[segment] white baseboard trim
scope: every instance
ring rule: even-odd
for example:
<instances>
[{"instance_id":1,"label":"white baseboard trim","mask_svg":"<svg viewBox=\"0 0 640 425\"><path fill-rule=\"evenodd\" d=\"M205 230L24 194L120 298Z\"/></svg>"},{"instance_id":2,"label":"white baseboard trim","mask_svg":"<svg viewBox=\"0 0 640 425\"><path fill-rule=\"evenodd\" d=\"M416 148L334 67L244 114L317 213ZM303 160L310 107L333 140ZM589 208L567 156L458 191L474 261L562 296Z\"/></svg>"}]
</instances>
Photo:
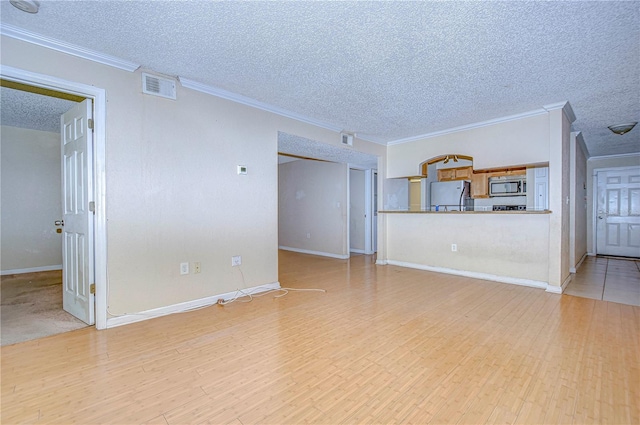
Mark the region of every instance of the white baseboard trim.
<instances>
[{"instance_id":1,"label":"white baseboard trim","mask_svg":"<svg viewBox=\"0 0 640 425\"><path fill-rule=\"evenodd\" d=\"M429 266L392 260L387 260L388 265L392 265L442 273L463 276L484 280L488 280L502 283L506 283L543 289L547 289L547 283L540 281L496 275L484 273L469 271L452 269L439 267Z\"/></svg>"},{"instance_id":2,"label":"white baseboard trim","mask_svg":"<svg viewBox=\"0 0 640 425\"><path fill-rule=\"evenodd\" d=\"M190 310L216 304L219 299L227 300L235 297L238 291L233 291L225 293L185 302L175 304L167 306L136 313L131 313L120 316L112 317L107 319L107 324L106 328L111 328L155 318L175 313L186 312ZM266 284L242 289L245 292L254 294L280 288L280 282Z\"/></svg>"},{"instance_id":3,"label":"white baseboard trim","mask_svg":"<svg viewBox=\"0 0 640 425\"><path fill-rule=\"evenodd\" d=\"M588 255L586 252L578 262L575 267L571 267L570 269L570 273L574 273L575 274Z\"/></svg>"},{"instance_id":4,"label":"white baseboard trim","mask_svg":"<svg viewBox=\"0 0 640 425\"><path fill-rule=\"evenodd\" d=\"M547 285L546 292L548 292L558 294L562 294L564 291L566 287L572 280L574 275L571 272L569 275L564 281L560 287L553 285Z\"/></svg>"},{"instance_id":5,"label":"white baseboard trim","mask_svg":"<svg viewBox=\"0 0 640 425\"><path fill-rule=\"evenodd\" d=\"M350 249L350 252L360 254L365 254L365 251L361 249Z\"/></svg>"},{"instance_id":6,"label":"white baseboard trim","mask_svg":"<svg viewBox=\"0 0 640 425\"><path fill-rule=\"evenodd\" d=\"M349 259L349 255L336 254L332 253L322 252L302 249L284 246L279 246L279 249L289 251L307 254L322 256L340 259Z\"/></svg>"},{"instance_id":7,"label":"white baseboard trim","mask_svg":"<svg viewBox=\"0 0 640 425\"><path fill-rule=\"evenodd\" d=\"M62 270L62 264L56 265L36 267L29 268L19 269L4 270L0 271L0 275L5 276L3 275L19 274L39 272L48 271L58 270Z\"/></svg>"},{"instance_id":8,"label":"white baseboard trim","mask_svg":"<svg viewBox=\"0 0 640 425\"><path fill-rule=\"evenodd\" d=\"M387 261L385 260L376 260L376 265L383 265L383 266L387 265Z\"/></svg>"}]
</instances>

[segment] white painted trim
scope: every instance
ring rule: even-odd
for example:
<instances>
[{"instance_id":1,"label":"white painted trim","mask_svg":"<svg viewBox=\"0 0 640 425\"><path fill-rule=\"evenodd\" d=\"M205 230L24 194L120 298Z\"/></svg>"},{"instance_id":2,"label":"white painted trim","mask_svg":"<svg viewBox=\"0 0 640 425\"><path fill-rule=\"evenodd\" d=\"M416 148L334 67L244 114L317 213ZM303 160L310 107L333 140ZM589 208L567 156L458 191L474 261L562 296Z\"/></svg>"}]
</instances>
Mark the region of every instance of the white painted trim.
<instances>
[{"instance_id":1,"label":"white painted trim","mask_svg":"<svg viewBox=\"0 0 640 425\"><path fill-rule=\"evenodd\" d=\"M590 255L589 253L584 253L582 257L578 262L575 267L571 267L570 270L571 273L577 273L577 269L579 269L582 264L586 258L586 257Z\"/></svg>"},{"instance_id":2,"label":"white painted trim","mask_svg":"<svg viewBox=\"0 0 640 425\"><path fill-rule=\"evenodd\" d=\"M538 109L531 111L522 113L475 123L460 126L443 130L410 137L388 142L387 145L388 146L412 142L423 139L469 130L488 126L520 119L532 117L540 115L547 114L549 110L543 109Z\"/></svg>"},{"instance_id":3,"label":"white painted trim","mask_svg":"<svg viewBox=\"0 0 640 425\"><path fill-rule=\"evenodd\" d=\"M557 294L562 294L563 290L562 288L557 286L551 285L547 285L546 292Z\"/></svg>"},{"instance_id":4,"label":"white painted trim","mask_svg":"<svg viewBox=\"0 0 640 425\"><path fill-rule=\"evenodd\" d=\"M35 267L20 269L16 269L4 270L0 271L0 275L4 276L7 275L18 274L31 273L49 271L58 270L62 270L62 264L58 265L55 265Z\"/></svg>"},{"instance_id":5,"label":"white painted trim","mask_svg":"<svg viewBox=\"0 0 640 425\"><path fill-rule=\"evenodd\" d=\"M576 116L569 102L564 100L563 102L553 103L555 104L544 105L543 107L546 111L550 111L560 109L562 109L564 113L568 118L570 123L572 123L576 120Z\"/></svg>"},{"instance_id":6,"label":"white painted trim","mask_svg":"<svg viewBox=\"0 0 640 425\"><path fill-rule=\"evenodd\" d=\"M593 156L588 158L588 161L605 159L609 159L622 158L638 156L640 157L640 153L634 153L617 154L613 155L595 156Z\"/></svg>"},{"instance_id":7,"label":"white painted trim","mask_svg":"<svg viewBox=\"0 0 640 425\"><path fill-rule=\"evenodd\" d=\"M71 55L121 69L127 71L132 72L139 68L139 64L135 63L79 46L45 36L8 24L3 23L0 27L0 34L12 38L30 43Z\"/></svg>"},{"instance_id":8,"label":"white painted trim","mask_svg":"<svg viewBox=\"0 0 640 425\"><path fill-rule=\"evenodd\" d=\"M564 281L560 287L553 285L547 285L546 290L546 292L558 294L562 294L566 288L567 285L571 282L573 278L573 274L570 273L569 275Z\"/></svg>"},{"instance_id":9,"label":"white painted trim","mask_svg":"<svg viewBox=\"0 0 640 425\"><path fill-rule=\"evenodd\" d=\"M388 264L386 260L376 260L376 265L386 266Z\"/></svg>"},{"instance_id":10,"label":"white painted trim","mask_svg":"<svg viewBox=\"0 0 640 425\"><path fill-rule=\"evenodd\" d=\"M140 68L140 64L129 61L113 56L45 36L8 24L3 23L0 27L0 34L12 38L47 48L95 62L132 72ZM229 100L289 118L340 133L342 128L272 105L238 94L211 86L186 78L178 77L183 87L198 91ZM358 139L382 145L387 144L378 138L358 135Z\"/></svg>"},{"instance_id":11,"label":"white painted trim","mask_svg":"<svg viewBox=\"0 0 640 425\"><path fill-rule=\"evenodd\" d=\"M548 285L547 282L503 276L477 272L437 267L399 261L391 260L387 260L387 264L416 269L461 276L484 280L499 282L531 287L542 289L546 289Z\"/></svg>"},{"instance_id":12,"label":"white painted trim","mask_svg":"<svg viewBox=\"0 0 640 425\"><path fill-rule=\"evenodd\" d=\"M597 256L597 237L598 203L598 173L602 172L617 171L622 171L639 168L635 165L633 166L612 167L600 168L596 168L592 170L592 224L592 250L590 255ZM614 156L600 157L598 158L608 158L619 157L615 155Z\"/></svg>"},{"instance_id":13,"label":"white painted trim","mask_svg":"<svg viewBox=\"0 0 640 425\"><path fill-rule=\"evenodd\" d=\"M73 94L93 99L94 111L94 178L93 199L96 204L94 220L95 229L94 238L94 266L96 290L95 299L96 304L95 309L96 329L105 329L107 325L107 294L108 290L107 267L107 232L106 209L106 90L97 87L70 81L7 66L0 66L0 76L4 79L38 87L42 87Z\"/></svg>"},{"instance_id":14,"label":"white painted trim","mask_svg":"<svg viewBox=\"0 0 640 425\"><path fill-rule=\"evenodd\" d=\"M365 250L361 249L350 249L351 254L352 253L361 254L365 254Z\"/></svg>"},{"instance_id":15,"label":"white painted trim","mask_svg":"<svg viewBox=\"0 0 640 425\"><path fill-rule=\"evenodd\" d=\"M180 77L179 80L183 87L228 100L279 115L288 118L340 133L342 128L330 124L310 117L256 100L249 97L211 86L186 78ZM378 144L385 144L376 140L368 139L358 135L358 138L364 140Z\"/></svg>"},{"instance_id":16,"label":"white painted trim","mask_svg":"<svg viewBox=\"0 0 640 425\"><path fill-rule=\"evenodd\" d=\"M332 253L322 252L310 250L296 248L284 246L279 246L279 249L289 251L301 253L321 256L339 259L349 259L349 255L336 254Z\"/></svg>"},{"instance_id":17,"label":"white painted trim","mask_svg":"<svg viewBox=\"0 0 640 425\"><path fill-rule=\"evenodd\" d=\"M365 170L365 238L364 253L369 255L374 253L373 246L373 219L374 215L373 194L373 179L374 173L372 169Z\"/></svg>"},{"instance_id":18,"label":"white painted trim","mask_svg":"<svg viewBox=\"0 0 640 425\"><path fill-rule=\"evenodd\" d=\"M125 314L120 316L112 317L107 320L107 328L111 328L151 319L171 314L184 312L216 304L219 299L228 300L233 298L238 294L238 290L234 291L212 296L153 309L141 312ZM249 288L242 288L242 291L254 294L281 288L279 282L275 282L269 284L261 285Z\"/></svg>"},{"instance_id":19,"label":"white painted trim","mask_svg":"<svg viewBox=\"0 0 640 425\"><path fill-rule=\"evenodd\" d=\"M350 232L351 212L351 190L350 167L347 163L345 180L346 182L346 198L344 206L346 210L346 233L343 237L343 241L346 240L346 246L343 246L343 250L345 250L350 256L351 240Z\"/></svg>"}]
</instances>

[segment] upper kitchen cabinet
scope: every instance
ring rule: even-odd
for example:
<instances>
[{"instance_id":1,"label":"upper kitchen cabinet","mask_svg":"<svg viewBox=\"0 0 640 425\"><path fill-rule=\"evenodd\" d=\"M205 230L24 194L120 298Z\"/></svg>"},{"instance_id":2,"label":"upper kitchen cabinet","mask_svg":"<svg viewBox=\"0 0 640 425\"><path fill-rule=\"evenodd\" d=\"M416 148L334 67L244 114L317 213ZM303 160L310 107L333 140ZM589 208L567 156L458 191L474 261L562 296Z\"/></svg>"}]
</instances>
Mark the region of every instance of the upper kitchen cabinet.
<instances>
[{"instance_id":1,"label":"upper kitchen cabinet","mask_svg":"<svg viewBox=\"0 0 640 425\"><path fill-rule=\"evenodd\" d=\"M488 173L474 173L471 177L471 194L472 198L489 198Z\"/></svg>"},{"instance_id":2,"label":"upper kitchen cabinet","mask_svg":"<svg viewBox=\"0 0 640 425\"><path fill-rule=\"evenodd\" d=\"M471 180L472 176L472 166L467 166L465 167L452 168L442 169L438 169L438 181L468 180Z\"/></svg>"}]
</instances>

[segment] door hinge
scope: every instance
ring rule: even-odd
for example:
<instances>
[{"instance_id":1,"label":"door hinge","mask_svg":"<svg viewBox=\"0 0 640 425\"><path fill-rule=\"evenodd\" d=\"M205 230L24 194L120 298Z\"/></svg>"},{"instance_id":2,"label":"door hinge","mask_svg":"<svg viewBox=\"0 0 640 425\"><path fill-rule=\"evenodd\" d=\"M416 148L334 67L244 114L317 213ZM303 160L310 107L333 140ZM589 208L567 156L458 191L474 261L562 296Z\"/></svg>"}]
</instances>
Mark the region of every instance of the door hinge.
<instances>
[{"instance_id":1,"label":"door hinge","mask_svg":"<svg viewBox=\"0 0 640 425\"><path fill-rule=\"evenodd\" d=\"M89 204L89 211L94 213L95 215L95 203L94 201L90 201Z\"/></svg>"},{"instance_id":2,"label":"door hinge","mask_svg":"<svg viewBox=\"0 0 640 425\"><path fill-rule=\"evenodd\" d=\"M95 294L95 283L94 283L90 285L90 294Z\"/></svg>"},{"instance_id":3,"label":"door hinge","mask_svg":"<svg viewBox=\"0 0 640 425\"><path fill-rule=\"evenodd\" d=\"M88 118L88 125L89 129L94 129L94 120L90 118L89 120Z\"/></svg>"}]
</instances>

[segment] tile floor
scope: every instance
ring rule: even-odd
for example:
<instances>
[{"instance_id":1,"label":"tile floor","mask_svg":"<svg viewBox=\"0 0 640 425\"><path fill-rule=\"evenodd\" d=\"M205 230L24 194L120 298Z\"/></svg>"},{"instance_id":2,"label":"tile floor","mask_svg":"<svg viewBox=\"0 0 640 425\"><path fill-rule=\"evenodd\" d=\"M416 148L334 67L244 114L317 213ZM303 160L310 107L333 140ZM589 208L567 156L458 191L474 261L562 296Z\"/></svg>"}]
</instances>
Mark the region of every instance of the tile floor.
<instances>
[{"instance_id":1,"label":"tile floor","mask_svg":"<svg viewBox=\"0 0 640 425\"><path fill-rule=\"evenodd\" d=\"M608 257L600 257L588 256L578 269L571 283L566 287L564 294L631 305L640 306L640 260L620 259Z\"/></svg>"}]
</instances>

